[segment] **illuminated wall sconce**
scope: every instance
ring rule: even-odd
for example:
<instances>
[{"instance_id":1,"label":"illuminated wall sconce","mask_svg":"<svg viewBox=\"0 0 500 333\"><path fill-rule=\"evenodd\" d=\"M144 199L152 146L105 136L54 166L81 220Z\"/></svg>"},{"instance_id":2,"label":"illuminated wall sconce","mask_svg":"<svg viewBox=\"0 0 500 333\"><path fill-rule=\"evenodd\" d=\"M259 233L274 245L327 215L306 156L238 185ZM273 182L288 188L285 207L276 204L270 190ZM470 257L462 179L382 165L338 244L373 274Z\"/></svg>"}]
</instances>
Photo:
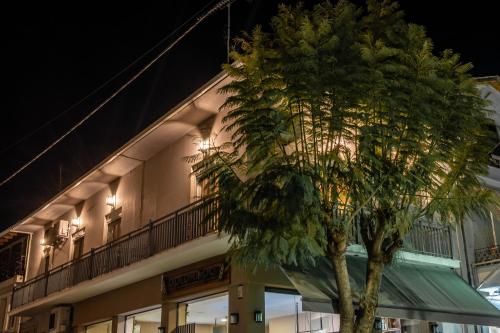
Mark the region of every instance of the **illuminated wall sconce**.
<instances>
[{"instance_id":1,"label":"illuminated wall sconce","mask_svg":"<svg viewBox=\"0 0 500 333\"><path fill-rule=\"evenodd\" d=\"M73 219L72 218L71 225L77 228L80 228L82 223L80 222L82 222L80 217L77 217Z\"/></svg>"},{"instance_id":2,"label":"illuminated wall sconce","mask_svg":"<svg viewBox=\"0 0 500 333\"><path fill-rule=\"evenodd\" d=\"M47 245L46 244L46 240L44 239L43 239L40 241L40 245L43 246Z\"/></svg>"},{"instance_id":3,"label":"illuminated wall sconce","mask_svg":"<svg viewBox=\"0 0 500 333\"><path fill-rule=\"evenodd\" d=\"M111 195L106 198L106 205L110 206L114 208L116 208L117 201L116 199L116 195Z\"/></svg>"},{"instance_id":4,"label":"illuminated wall sconce","mask_svg":"<svg viewBox=\"0 0 500 333\"><path fill-rule=\"evenodd\" d=\"M165 327L158 327L158 333L165 333L166 331Z\"/></svg>"},{"instance_id":5,"label":"illuminated wall sconce","mask_svg":"<svg viewBox=\"0 0 500 333\"><path fill-rule=\"evenodd\" d=\"M242 294L244 294L243 289L243 285L238 285L237 290L237 297L238 299L242 299L244 295Z\"/></svg>"},{"instance_id":6,"label":"illuminated wall sconce","mask_svg":"<svg viewBox=\"0 0 500 333\"><path fill-rule=\"evenodd\" d=\"M239 313L231 313L229 319L229 323L232 325L238 324L239 322Z\"/></svg>"},{"instance_id":7,"label":"illuminated wall sconce","mask_svg":"<svg viewBox=\"0 0 500 333\"><path fill-rule=\"evenodd\" d=\"M262 323L263 321L263 315L262 311L258 310L257 310L255 311L254 312L254 321L257 323Z\"/></svg>"},{"instance_id":8,"label":"illuminated wall sconce","mask_svg":"<svg viewBox=\"0 0 500 333\"><path fill-rule=\"evenodd\" d=\"M199 144L199 150L202 152L207 152L209 150L210 146L210 142L209 138L205 138L207 139L202 139Z\"/></svg>"}]
</instances>

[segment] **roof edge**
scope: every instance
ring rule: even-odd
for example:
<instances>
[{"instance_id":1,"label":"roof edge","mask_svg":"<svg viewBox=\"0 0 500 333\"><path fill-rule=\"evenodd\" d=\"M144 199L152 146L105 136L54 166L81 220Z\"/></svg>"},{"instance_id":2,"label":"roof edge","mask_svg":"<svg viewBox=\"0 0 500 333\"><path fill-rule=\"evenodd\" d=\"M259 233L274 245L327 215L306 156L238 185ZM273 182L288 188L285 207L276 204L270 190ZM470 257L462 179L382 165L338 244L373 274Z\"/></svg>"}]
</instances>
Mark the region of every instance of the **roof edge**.
<instances>
[{"instance_id":1,"label":"roof edge","mask_svg":"<svg viewBox=\"0 0 500 333\"><path fill-rule=\"evenodd\" d=\"M22 224L29 218L41 211L58 199L67 192L77 186L96 171L112 161L123 153L128 148L141 140L151 132L161 126L161 124L172 116L186 107L192 102L204 94L223 80L229 76L225 71L221 71L179 103L174 106L163 115L143 130L134 136L119 148L109 154L100 162L70 184L53 196L42 205L25 216L9 227L1 231L0 232L0 237L11 231L15 231L14 229Z\"/></svg>"}]
</instances>

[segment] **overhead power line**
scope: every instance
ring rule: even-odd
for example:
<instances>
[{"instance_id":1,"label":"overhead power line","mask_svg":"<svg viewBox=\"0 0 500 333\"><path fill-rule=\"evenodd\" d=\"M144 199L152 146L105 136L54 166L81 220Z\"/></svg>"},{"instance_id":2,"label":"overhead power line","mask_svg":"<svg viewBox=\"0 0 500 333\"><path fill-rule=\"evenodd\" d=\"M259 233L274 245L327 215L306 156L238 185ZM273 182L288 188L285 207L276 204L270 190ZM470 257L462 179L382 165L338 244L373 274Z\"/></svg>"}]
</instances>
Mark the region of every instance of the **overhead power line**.
<instances>
[{"instance_id":1,"label":"overhead power line","mask_svg":"<svg viewBox=\"0 0 500 333\"><path fill-rule=\"evenodd\" d=\"M194 19L200 16L203 11L207 9L210 5L214 4L217 0L213 0L205 5L187 20L163 38L147 51L133 61L96 88L82 98L54 117L30 132L26 134L15 142L4 148L0 152L2 154L8 151L46 127L80 105L100 91L117 78L126 72L142 60L149 55L166 41L176 34L190 22Z\"/></svg>"},{"instance_id":2,"label":"overhead power line","mask_svg":"<svg viewBox=\"0 0 500 333\"><path fill-rule=\"evenodd\" d=\"M1 182L0 187L4 185L41 157L79 127L125 89L153 65L164 55L169 51L194 29L207 18L219 10L229 5L237 0L221 0L213 4L215 1L212 1L209 9L205 11L209 6L208 4L197 13L168 36L171 36L195 17L196 19L189 27L140 70L129 79L114 92L84 117L48 146ZM67 112L79 104L92 95L111 81L143 58L147 54L144 54L123 70L78 102L63 113ZM53 122L56 119L53 119L47 123ZM162 42L161 40L153 49ZM146 53L152 52L151 50ZM201 14L204 10L205 12Z\"/></svg>"}]
</instances>

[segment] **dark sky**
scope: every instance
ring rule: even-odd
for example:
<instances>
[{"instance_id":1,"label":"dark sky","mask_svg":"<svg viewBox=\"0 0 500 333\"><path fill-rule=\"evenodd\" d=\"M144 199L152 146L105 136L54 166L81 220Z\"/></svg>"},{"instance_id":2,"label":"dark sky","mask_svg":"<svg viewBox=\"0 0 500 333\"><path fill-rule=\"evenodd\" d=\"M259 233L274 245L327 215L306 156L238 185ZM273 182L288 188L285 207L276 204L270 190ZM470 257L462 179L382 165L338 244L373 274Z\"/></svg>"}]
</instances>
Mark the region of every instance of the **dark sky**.
<instances>
[{"instance_id":1,"label":"dark sky","mask_svg":"<svg viewBox=\"0 0 500 333\"><path fill-rule=\"evenodd\" d=\"M14 145L19 140L62 112L107 80L152 47L210 1L170 0L161 2L163 6L143 1L128 5L122 2L109 9L84 2L72 2L71 7L51 6L44 2L44 7L21 6L2 13L11 20L4 20L3 54L7 56L3 63L2 78L7 89L1 103L0 142L0 176L2 180L41 150L71 126L140 68L141 62L98 93L24 141ZM42 158L0 189L0 230L12 224L41 205L59 191L59 168L62 167L62 187L66 186L95 165L217 73L226 58L225 45L226 12L222 11L211 17L128 89ZM491 1L481 0L466 2L435 0L402 0L401 5L410 21L426 26L437 50L451 48L462 54L463 59L474 64L473 74L477 76L500 74L500 47L498 41L498 17ZM250 29L257 23L266 24L280 2L292 3L296 1L262 0L238 0L232 7L232 33Z\"/></svg>"}]
</instances>

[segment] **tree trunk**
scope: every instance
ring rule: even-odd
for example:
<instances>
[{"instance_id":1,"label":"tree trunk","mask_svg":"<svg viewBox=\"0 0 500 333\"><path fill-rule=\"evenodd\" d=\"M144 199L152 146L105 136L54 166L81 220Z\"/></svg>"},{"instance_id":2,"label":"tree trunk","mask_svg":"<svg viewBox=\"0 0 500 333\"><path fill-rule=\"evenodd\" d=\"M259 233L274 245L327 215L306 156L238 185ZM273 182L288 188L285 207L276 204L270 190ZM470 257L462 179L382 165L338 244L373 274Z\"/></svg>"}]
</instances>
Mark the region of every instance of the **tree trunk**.
<instances>
[{"instance_id":1,"label":"tree trunk","mask_svg":"<svg viewBox=\"0 0 500 333\"><path fill-rule=\"evenodd\" d=\"M341 253L342 254L336 253L330 256L334 270L338 292L339 298L340 326L340 333L354 333L354 312L351 289L346 259L345 252Z\"/></svg>"},{"instance_id":2,"label":"tree trunk","mask_svg":"<svg viewBox=\"0 0 500 333\"><path fill-rule=\"evenodd\" d=\"M375 314L378 303L379 291L382 277L382 273L384 265L382 260L378 258L369 258L368 263L364 296L360 301L358 316L356 322L356 333L371 333L372 331L375 318Z\"/></svg>"}]
</instances>

